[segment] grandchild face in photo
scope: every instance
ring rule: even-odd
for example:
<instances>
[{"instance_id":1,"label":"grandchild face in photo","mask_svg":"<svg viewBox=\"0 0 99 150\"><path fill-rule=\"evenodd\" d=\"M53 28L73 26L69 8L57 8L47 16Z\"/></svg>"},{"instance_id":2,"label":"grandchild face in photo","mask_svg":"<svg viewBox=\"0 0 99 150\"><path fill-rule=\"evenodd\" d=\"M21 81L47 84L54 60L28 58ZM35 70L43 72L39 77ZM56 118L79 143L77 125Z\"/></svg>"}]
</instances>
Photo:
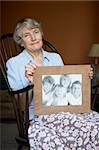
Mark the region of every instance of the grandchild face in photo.
<instances>
[{"instance_id":1,"label":"grandchild face in photo","mask_svg":"<svg viewBox=\"0 0 99 150\"><path fill-rule=\"evenodd\" d=\"M43 91L44 89L45 94L48 94L51 90L53 86L54 85L48 82L45 82L43 86Z\"/></svg>"},{"instance_id":2,"label":"grandchild face in photo","mask_svg":"<svg viewBox=\"0 0 99 150\"><path fill-rule=\"evenodd\" d=\"M81 88L82 90L81 85L80 83L76 84L78 83L74 84L73 83L72 90L72 94L75 95L73 96L77 98L81 96Z\"/></svg>"},{"instance_id":3,"label":"grandchild face in photo","mask_svg":"<svg viewBox=\"0 0 99 150\"><path fill-rule=\"evenodd\" d=\"M56 97L62 97L66 96L66 88L63 87L59 85L58 84L55 88L54 93Z\"/></svg>"},{"instance_id":4,"label":"grandchild face in photo","mask_svg":"<svg viewBox=\"0 0 99 150\"><path fill-rule=\"evenodd\" d=\"M66 88L68 88L71 82L70 77L67 75L62 75L60 79L60 84Z\"/></svg>"},{"instance_id":5,"label":"grandchild face in photo","mask_svg":"<svg viewBox=\"0 0 99 150\"><path fill-rule=\"evenodd\" d=\"M42 88L45 94L49 94L47 93L52 92L52 88L53 88L55 82L52 76L44 76L43 80L42 81Z\"/></svg>"}]
</instances>

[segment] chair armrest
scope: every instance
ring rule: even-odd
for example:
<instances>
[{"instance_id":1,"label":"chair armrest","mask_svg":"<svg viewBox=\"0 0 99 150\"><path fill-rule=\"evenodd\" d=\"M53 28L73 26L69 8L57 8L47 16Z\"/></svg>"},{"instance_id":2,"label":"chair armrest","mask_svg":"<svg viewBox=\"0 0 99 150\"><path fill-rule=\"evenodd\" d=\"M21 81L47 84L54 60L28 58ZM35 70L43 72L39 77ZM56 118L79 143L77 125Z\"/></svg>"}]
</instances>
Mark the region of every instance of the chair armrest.
<instances>
[{"instance_id":1,"label":"chair armrest","mask_svg":"<svg viewBox=\"0 0 99 150\"><path fill-rule=\"evenodd\" d=\"M33 88L35 86L33 85L29 85L26 87L15 91L11 90L8 91L10 95L13 95L25 92Z\"/></svg>"}]
</instances>

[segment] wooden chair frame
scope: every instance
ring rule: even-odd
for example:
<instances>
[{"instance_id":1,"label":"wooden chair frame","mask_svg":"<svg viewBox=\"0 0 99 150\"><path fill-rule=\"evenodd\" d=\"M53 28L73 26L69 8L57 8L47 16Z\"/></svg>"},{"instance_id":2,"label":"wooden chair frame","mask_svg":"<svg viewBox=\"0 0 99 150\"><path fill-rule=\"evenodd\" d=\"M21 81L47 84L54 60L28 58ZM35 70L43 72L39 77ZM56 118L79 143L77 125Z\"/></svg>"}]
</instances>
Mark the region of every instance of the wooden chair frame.
<instances>
[{"instance_id":1,"label":"wooden chair frame","mask_svg":"<svg viewBox=\"0 0 99 150\"><path fill-rule=\"evenodd\" d=\"M7 78L6 67L6 61L11 57L16 55L21 52L23 48L19 46L14 42L13 37L13 33L7 33L9 34L5 34L0 37L0 57L1 61L0 65L0 69L2 73L4 78L7 85L8 92L12 98L10 98L14 101L12 101L14 108L15 115L18 129L19 134L17 138L16 136L16 141L18 142L19 146L18 145L18 150L21 150L23 145L28 145L29 147L28 136L29 118L29 113L28 109L29 103L30 100L33 95L33 85L31 85L19 90L13 91L10 86ZM58 53L55 47L47 41L43 39L43 47L45 50L54 52Z\"/></svg>"},{"instance_id":2,"label":"wooden chair frame","mask_svg":"<svg viewBox=\"0 0 99 150\"><path fill-rule=\"evenodd\" d=\"M92 109L96 108L95 107L96 100L98 92L99 86L99 81L97 81L95 85L92 86L92 88L94 91L94 96L92 102Z\"/></svg>"}]
</instances>

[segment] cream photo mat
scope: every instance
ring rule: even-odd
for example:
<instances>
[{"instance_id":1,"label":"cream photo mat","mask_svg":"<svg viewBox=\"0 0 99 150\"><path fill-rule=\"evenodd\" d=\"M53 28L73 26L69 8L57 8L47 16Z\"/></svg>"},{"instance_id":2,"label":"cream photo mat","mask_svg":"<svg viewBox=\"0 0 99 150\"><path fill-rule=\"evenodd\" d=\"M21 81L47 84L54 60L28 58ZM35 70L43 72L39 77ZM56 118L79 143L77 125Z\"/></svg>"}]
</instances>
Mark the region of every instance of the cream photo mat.
<instances>
[{"instance_id":1,"label":"cream photo mat","mask_svg":"<svg viewBox=\"0 0 99 150\"><path fill-rule=\"evenodd\" d=\"M37 69L34 75L34 111L36 115L47 114L57 113L61 112L65 112L80 113L90 112L90 77L88 75L90 71L90 65L67 65L63 66L55 66L41 67L37 67ZM78 74L82 75L82 104L80 105L72 105L56 106L44 106L42 103L42 77L45 75L65 75L63 74L70 75L74 75Z\"/></svg>"}]
</instances>

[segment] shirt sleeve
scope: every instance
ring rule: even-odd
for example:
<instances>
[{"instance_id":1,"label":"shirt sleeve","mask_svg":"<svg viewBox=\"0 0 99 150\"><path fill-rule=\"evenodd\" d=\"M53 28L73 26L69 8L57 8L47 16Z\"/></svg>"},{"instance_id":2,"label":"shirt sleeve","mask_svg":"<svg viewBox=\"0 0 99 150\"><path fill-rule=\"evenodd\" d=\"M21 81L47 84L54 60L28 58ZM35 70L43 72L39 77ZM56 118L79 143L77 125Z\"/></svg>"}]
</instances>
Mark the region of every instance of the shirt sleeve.
<instances>
[{"instance_id":1,"label":"shirt sleeve","mask_svg":"<svg viewBox=\"0 0 99 150\"><path fill-rule=\"evenodd\" d=\"M8 81L10 85L11 88L15 90L17 90L23 88L19 74L18 69L17 71L18 65L15 61L14 59L9 59L6 64L7 70L7 75Z\"/></svg>"},{"instance_id":2,"label":"shirt sleeve","mask_svg":"<svg viewBox=\"0 0 99 150\"><path fill-rule=\"evenodd\" d=\"M59 54L55 54L54 59L56 65L59 66L64 66L64 64L62 58Z\"/></svg>"}]
</instances>

